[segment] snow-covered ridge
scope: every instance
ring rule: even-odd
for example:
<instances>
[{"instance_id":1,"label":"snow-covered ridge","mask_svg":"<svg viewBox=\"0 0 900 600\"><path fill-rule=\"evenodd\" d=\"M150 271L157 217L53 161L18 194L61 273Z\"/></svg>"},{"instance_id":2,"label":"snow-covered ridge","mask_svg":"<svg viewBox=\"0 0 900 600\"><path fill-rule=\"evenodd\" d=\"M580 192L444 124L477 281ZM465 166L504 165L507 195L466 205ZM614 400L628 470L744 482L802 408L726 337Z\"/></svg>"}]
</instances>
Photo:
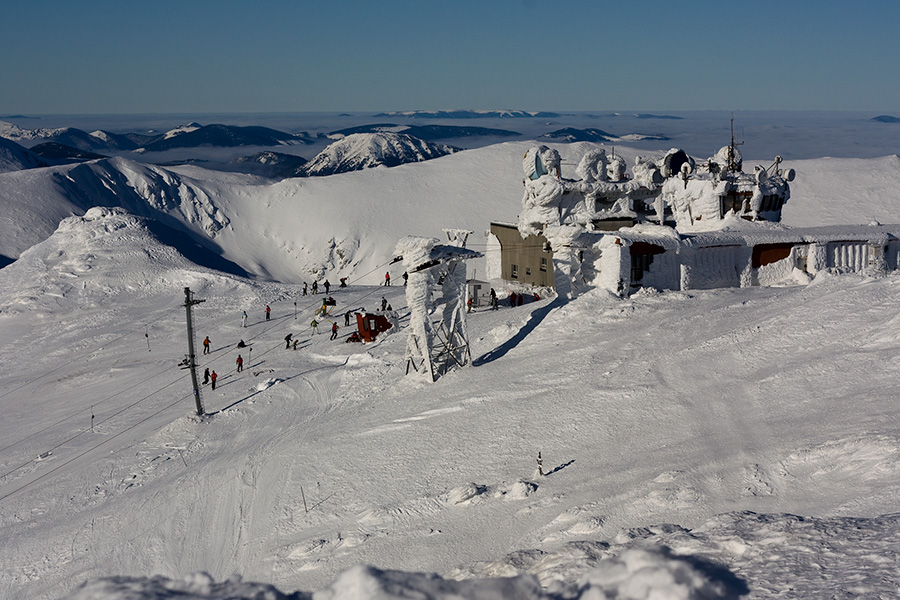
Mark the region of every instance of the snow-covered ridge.
<instances>
[{"instance_id":1,"label":"snow-covered ridge","mask_svg":"<svg viewBox=\"0 0 900 600\"><path fill-rule=\"evenodd\" d=\"M412 162L420 162L451 154L459 150L451 146L427 142L402 133L380 132L351 134L331 144L310 161L297 170L299 175L310 176L331 175L381 166L390 167Z\"/></svg>"},{"instance_id":2,"label":"snow-covered ridge","mask_svg":"<svg viewBox=\"0 0 900 600\"><path fill-rule=\"evenodd\" d=\"M195 131L201 128L202 126L200 123L192 122L185 125L172 129L168 131L163 134L162 138L167 140L172 138L178 135Z\"/></svg>"},{"instance_id":3,"label":"snow-covered ridge","mask_svg":"<svg viewBox=\"0 0 900 600\"><path fill-rule=\"evenodd\" d=\"M11 315L45 310L48 299L57 307L63 299L69 300L68 310L115 301L116 297L125 292L169 292L174 294L195 277L185 279L177 276L177 272L207 272L211 278L220 276L217 271L245 274L242 270L192 241L184 235L154 220L136 216L121 208L93 207L83 215L64 219L49 238L29 249L14 263L5 269L7 275L22 281L20 285L5 296L0 312Z\"/></svg>"},{"instance_id":4,"label":"snow-covered ridge","mask_svg":"<svg viewBox=\"0 0 900 600\"><path fill-rule=\"evenodd\" d=\"M0 137L0 173L3 173L27 169L31 169L39 167L48 166L47 162L35 153L11 140Z\"/></svg>"}]
</instances>

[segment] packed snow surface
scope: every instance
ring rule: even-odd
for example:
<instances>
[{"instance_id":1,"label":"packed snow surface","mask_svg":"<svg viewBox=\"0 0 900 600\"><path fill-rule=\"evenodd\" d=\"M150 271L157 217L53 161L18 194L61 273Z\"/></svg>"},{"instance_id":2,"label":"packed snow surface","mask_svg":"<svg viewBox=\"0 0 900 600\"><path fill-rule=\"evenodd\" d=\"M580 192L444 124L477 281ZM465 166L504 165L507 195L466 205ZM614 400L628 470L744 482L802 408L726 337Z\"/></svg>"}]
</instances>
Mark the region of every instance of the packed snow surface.
<instances>
[{"instance_id":1,"label":"packed snow surface","mask_svg":"<svg viewBox=\"0 0 900 600\"><path fill-rule=\"evenodd\" d=\"M15 262L0 270L0 408L0 598L526 598L885 598L898 596L900 422L896 404L900 357L900 275L821 273L807 285L662 293L646 290L624 300L596 290L569 302L551 298L467 315L474 364L431 383L405 376L407 310L399 266L390 264L395 243L406 234L439 236L440 228L515 219L521 196L521 159L530 142L492 146L402 167L266 186L255 179L184 168L171 171L121 160L92 163L85 172L58 167L3 174L2 206L59 211L47 234L22 243ZM896 157L843 162L826 159L800 161L784 221L805 226L892 221L898 197ZM255 274L279 272L282 283L252 279L197 265L204 252L179 245L151 219L164 213L166 227L198 232L209 226L223 256ZM401 314L401 330L367 345L347 343L346 311L378 308L382 295ZM178 367L187 352L185 287L201 302L192 307L198 367L218 372L217 387L202 387L203 416L197 416L188 372ZM134 190L126 206L91 209L56 185L60 178ZM301 282L329 278L337 305L315 333L309 325L323 295L303 296ZM320 258L337 247L353 250L347 265ZM587 147L560 147L563 169ZM294 263L284 257L303 251L318 258ZM300 340L296 350L284 349L287 332ZM330 320L340 325L338 341L329 341ZM642 152L616 148L630 163ZM212 351L205 356L198 341L209 335ZM390 268L395 286L377 286ZM494 281L501 300L511 290Z\"/></svg>"}]
</instances>

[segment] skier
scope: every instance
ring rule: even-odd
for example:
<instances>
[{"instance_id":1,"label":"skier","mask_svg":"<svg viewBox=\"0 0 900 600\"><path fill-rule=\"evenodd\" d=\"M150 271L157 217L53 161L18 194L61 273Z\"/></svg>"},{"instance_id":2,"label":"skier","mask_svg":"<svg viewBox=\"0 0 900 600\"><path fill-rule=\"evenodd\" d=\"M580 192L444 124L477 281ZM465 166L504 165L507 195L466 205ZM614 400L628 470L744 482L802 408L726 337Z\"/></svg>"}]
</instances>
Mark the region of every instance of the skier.
<instances>
[{"instance_id":1,"label":"skier","mask_svg":"<svg viewBox=\"0 0 900 600\"><path fill-rule=\"evenodd\" d=\"M292 347L293 351L296 351L297 349L298 339L295 338L292 343Z\"/></svg>"},{"instance_id":2,"label":"skier","mask_svg":"<svg viewBox=\"0 0 900 600\"><path fill-rule=\"evenodd\" d=\"M388 272L386 272L385 277L385 281L384 285L386 286L390 286L391 285L390 280L390 273Z\"/></svg>"},{"instance_id":3,"label":"skier","mask_svg":"<svg viewBox=\"0 0 900 600\"><path fill-rule=\"evenodd\" d=\"M510 307L515 307L516 305L517 295L513 292L512 292L509 297Z\"/></svg>"},{"instance_id":4,"label":"skier","mask_svg":"<svg viewBox=\"0 0 900 600\"><path fill-rule=\"evenodd\" d=\"M317 325L318 327L318 323L319 322L314 319L313 319L310 324L310 325L312 329L313 333L318 334Z\"/></svg>"},{"instance_id":5,"label":"skier","mask_svg":"<svg viewBox=\"0 0 900 600\"><path fill-rule=\"evenodd\" d=\"M345 288L347 287L347 283L346 282L347 278L345 276L344 278L340 278L340 283L339 287L341 288Z\"/></svg>"},{"instance_id":6,"label":"skier","mask_svg":"<svg viewBox=\"0 0 900 600\"><path fill-rule=\"evenodd\" d=\"M350 318L352 313L353 312L349 310L344 314L345 320L345 326L349 326L350 324Z\"/></svg>"},{"instance_id":7,"label":"skier","mask_svg":"<svg viewBox=\"0 0 900 600\"><path fill-rule=\"evenodd\" d=\"M242 327L246 327L247 326L247 322L248 316L245 310L244 312L243 310L241 319L242 321Z\"/></svg>"},{"instance_id":8,"label":"skier","mask_svg":"<svg viewBox=\"0 0 900 600\"><path fill-rule=\"evenodd\" d=\"M472 297L469 297L467 301L467 312L472 312L473 308L473 306Z\"/></svg>"},{"instance_id":9,"label":"skier","mask_svg":"<svg viewBox=\"0 0 900 600\"><path fill-rule=\"evenodd\" d=\"M268 321L270 320L270 314L271 310L269 305L267 304L265 308L265 320Z\"/></svg>"},{"instance_id":10,"label":"skier","mask_svg":"<svg viewBox=\"0 0 900 600\"><path fill-rule=\"evenodd\" d=\"M210 375L211 387L212 390L215 390L217 378L217 373L213 370Z\"/></svg>"},{"instance_id":11,"label":"skier","mask_svg":"<svg viewBox=\"0 0 900 600\"><path fill-rule=\"evenodd\" d=\"M332 331L331 338L329 339L333 340L337 338L338 336L338 332L339 328L336 322L332 322Z\"/></svg>"},{"instance_id":12,"label":"skier","mask_svg":"<svg viewBox=\"0 0 900 600\"><path fill-rule=\"evenodd\" d=\"M330 286L331 285L329 281L326 279L323 284L323 287L324 285L326 296L329 292Z\"/></svg>"},{"instance_id":13,"label":"skier","mask_svg":"<svg viewBox=\"0 0 900 600\"><path fill-rule=\"evenodd\" d=\"M210 352L210 340L208 336L206 336L203 341L203 354L209 354Z\"/></svg>"},{"instance_id":14,"label":"skier","mask_svg":"<svg viewBox=\"0 0 900 600\"><path fill-rule=\"evenodd\" d=\"M307 294L307 283L305 282L303 283L302 296L306 296Z\"/></svg>"},{"instance_id":15,"label":"skier","mask_svg":"<svg viewBox=\"0 0 900 600\"><path fill-rule=\"evenodd\" d=\"M243 368L243 359L241 355L239 354L236 360L236 370L237 372L241 372Z\"/></svg>"},{"instance_id":16,"label":"skier","mask_svg":"<svg viewBox=\"0 0 900 600\"><path fill-rule=\"evenodd\" d=\"M490 290L490 299L492 310L496 310L498 307L497 296L495 291L492 287Z\"/></svg>"},{"instance_id":17,"label":"skier","mask_svg":"<svg viewBox=\"0 0 900 600\"><path fill-rule=\"evenodd\" d=\"M386 309L387 305L387 301L384 296L382 296L381 301L381 310L383 313Z\"/></svg>"},{"instance_id":18,"label":"skier","mask_svg":"<svg viewBox=\"0 0 900 600\"><path fill-rule=\"evenodd\" d=\"M312 284L312 294L317 294L318 290L318 284L315 280Z\"/></svg>"},{"instance_id":19,"label":"skier","mask_svg":"<svg viewBox=\"0 0 900 600\"><path fill-rule=\"evenodd\" d=\"M205 385L209 382L210 376L210 372L209 368L205 368L204 374L203 385Z\"/></svg>"},{"instance_id":20,"label":"skier","mask_svg":"<svg viewBox=\"0 0 900 600\"><path fill-rule=\"evenodd\" d=\"M285 349L289 349L291 343L292 337L292 333L288 333L285 337L284 339L286 343Z\"/></svg>"},{"instance_id":21,"label":"skier","mask_svg":"<svg viewBox=\"0 0 900 600\"><path fill-rule=\"evenodd\" d=\"M406 272L405 271L402 275L404 284L403 282L404 288L407 284L408 278L408 273Z\"/></svg>"}]
</instances>

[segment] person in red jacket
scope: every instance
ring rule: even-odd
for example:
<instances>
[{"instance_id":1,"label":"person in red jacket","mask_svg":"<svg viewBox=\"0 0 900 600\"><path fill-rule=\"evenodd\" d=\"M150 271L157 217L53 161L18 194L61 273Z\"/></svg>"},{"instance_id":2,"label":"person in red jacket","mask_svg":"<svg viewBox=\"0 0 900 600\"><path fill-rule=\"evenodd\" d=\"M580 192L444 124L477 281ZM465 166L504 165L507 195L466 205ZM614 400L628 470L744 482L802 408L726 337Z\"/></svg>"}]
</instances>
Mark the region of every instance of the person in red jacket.
<instances>
[{"instance_id":1,"label":"person in red jacket","mask_svg":"<svg viewBox=\"0 0 900 600\"><path fill-rule=\"evenodd\" d=\"M237 368L236 367L237 372L241 372L243 368L243 359L241 355L239 354L236 360L236 364Z\"/></svg>"},{"instance_id":2,"label":"person in red jacket","mask_svg":"<svg viewBox=\"0 0 900 600\"><path fill-rule=\"evenodd\" d=\"M210 375L211 385L211 390L215 390L217 378L217 373L213 370Z\"/></svg>"}]
</instances>

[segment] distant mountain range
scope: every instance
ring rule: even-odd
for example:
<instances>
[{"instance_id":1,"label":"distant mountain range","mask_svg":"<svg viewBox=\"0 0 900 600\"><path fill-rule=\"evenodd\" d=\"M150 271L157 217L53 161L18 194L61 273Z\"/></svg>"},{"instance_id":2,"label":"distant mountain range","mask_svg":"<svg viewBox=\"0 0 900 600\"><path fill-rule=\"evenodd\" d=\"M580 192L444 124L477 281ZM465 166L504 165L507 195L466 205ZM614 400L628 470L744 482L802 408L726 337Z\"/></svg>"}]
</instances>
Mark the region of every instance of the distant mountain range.
<instances>
[{"instance_id":1,"label":"distant mountain range","mask_svg":"<svg viewBox=\"0 0 900 600\"><path fill-rule=\"evenodd\" d=\"M872 118L871 120L873 121L885 123L900 123L900 118L888 115L881 115Z\"/></svg>"},{"instance_id":2,"label":"distant mountain range","mask_svg":"<svg viewBox=\"0 0 900 600\"><path fill-rule=\"evenodd\" d=\"M30 150L42 157L56 163L77 162L100 159L109 157L102 154L86 151L70 146L55 142L46 142L31 147Z\"/></svg>"},{"instance_id":3,"label":"distant mountain range","mask_svg":"<svg viewBox=\"0 0 900 600\"><path fill-rule=\"evenodd\" d=\"M24 145L34 145L47 142L53 142L72 147L85 152L116 151L160 152L177 148L188 148L204 146L229 147L250 146L270 146L314 143L317 139L304 132L292 134L260 126L235 126L218 124L204 125L193 123L153 136L135 133L117 134L101 130L89 133L72 127L52 129L26 129L7 122L0 121L0 136Z\"/></svg>"},{"instance_id":4,"label":"distant mountain range","mask_svg":"<svg viewBox=\"0 0 900 600\"><path fill-rule=\"evenodd\" d=\"M328 134L328 138L337 138L358 133L378 133L385 132L406 134L422 140L431 141L435 140L483 136L506 137L522 136L517 132L508 130L478 127L439 125L400 125L392 123L384 123L380 124L370 124L338 130Z\"/></svg>"},{"instance_id":5,"label":"distant mountain range","mask_svg":"<svg viewBox=\"0 0 900 600\"><path fill-rule=\"evenodd\" d=\"M518 110L485 111L467 110L433 111L420 110L422 111L397 111L377 114L376 117L405 117L435 119L465 119L488 118L556 118L560 117L560 113L548 112L530 112Z\"/></svg>"},{"instance_id":6,"label":"distant mountain range","mask_svg":"<svg viewBox=\"0 0 900 600\"><path fill-rule=\"evenodd\" d=\"M627 134L618 136L596 128L579 129L575 128L565 128L544 134L541 138L558 141L567 142L622 142L645 141L649 140L656 141L665 141L670 139L661 135Z\"/></svg>"},{"instance_id":7,"label":"distant mountain range","mask_svg":"<svg viewBox=\"0 0 900 600\"><path fill-rule=\"evenodd\" d=\"M195 127L192 124L167 133L144 144L138 151L149 152L160 152L177 148L189 148L203 146L228 147L251 146L270 146L314 143L315 139L306 133L291 134L260 126L235 126L216 124Z\"/></svg>"}]
</instances>

